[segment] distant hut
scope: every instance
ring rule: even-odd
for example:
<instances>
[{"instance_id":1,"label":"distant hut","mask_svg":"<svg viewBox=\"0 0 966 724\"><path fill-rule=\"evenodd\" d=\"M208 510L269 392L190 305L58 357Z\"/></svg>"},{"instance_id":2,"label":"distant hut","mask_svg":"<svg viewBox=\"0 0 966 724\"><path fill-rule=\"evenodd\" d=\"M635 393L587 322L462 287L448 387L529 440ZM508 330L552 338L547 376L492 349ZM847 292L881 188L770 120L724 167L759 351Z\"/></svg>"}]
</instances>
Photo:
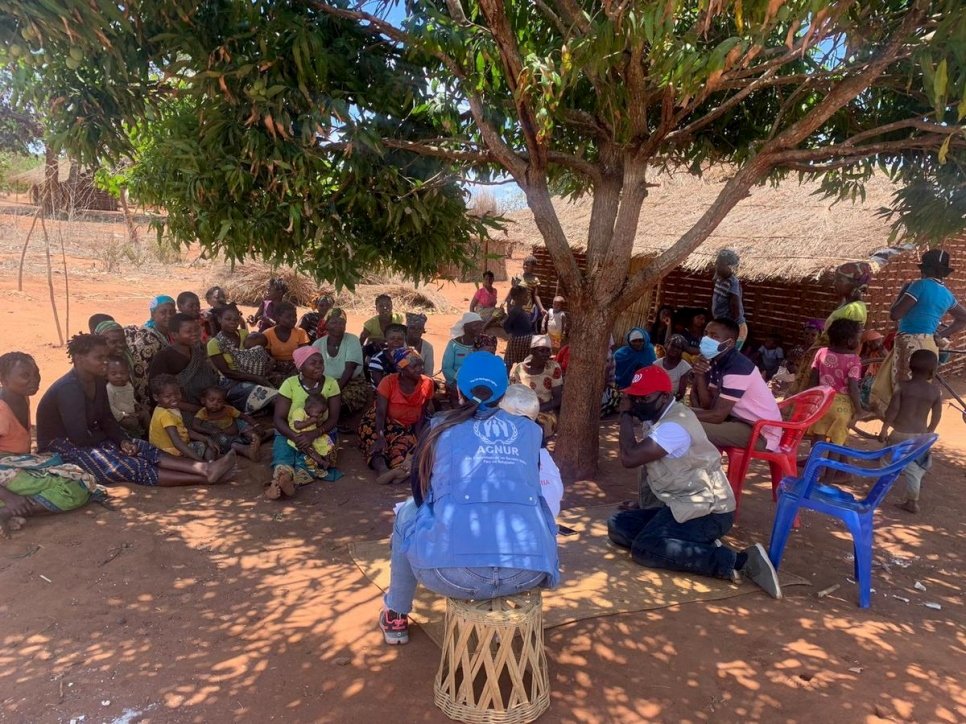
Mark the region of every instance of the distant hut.
<instances>
[{"instance_id":1,"label":"distant hut","mask_svg":"<svg viewBox=\"0 0 966 724\"><path fill-rule=\"evenodd\" d=\"M53 207L57 209L71 208L76 209L107 211L117 211L119 207L117 199L107 192L94 186L94 170L84 169L69 160L60 160L58 164L57 181L53 192L55 197ZM14 176L9 180L28 186L32 203L39 204L43 195L43 190L47 170L43 164L36 168Z\"/></svg>"},{"instance_id":2,"label":"distant hut","mask_svg":"<svg viewBox=\"0 0 966 724\"><path fill-rule=\"evenodd\" d=\"M714 259L720 248L732 248L741 256L740 274L751 337L760 340L771 331L782 333L786 346L799 342L806 319L826 317L838 303L831 289L832 271L847 261L868 261L875 274L865 299L870 310L869 328L886 333L894 329L888 310L905 282L919 278L918 262L925 245L889 246L890 224L876 212L891 204L895 188L887 179L875 177L866 184L866 199L836 203L815 193L819 185L789 181L778 187L760 186L736 206L705 243L641 299L620 314L615 323L615 339L620 339L630 327L650 322L660 304L682 307L710 307ZM700 217L717 196L725 179L678 174L658 176L646 201L634 247L632 270L640 269L673 244ZM544 298L551 298L559 287L556 272L529 209L510 215L509 239L534 248ZM558 198L554 203L565 233L574 242L586 239L592 200L585 198L573 203ZM952 254L955 273L945 281L959 300L966 300L966 234L948 239L942 246ZM578 266L585 269L584 251L575 249ZM957 347L966 347L966 334L957 340Z\"/></svg>"},{"instance_id":3,"label":"distant hut","mask_svg":"<svg viewBox=\"0 0 966 724\"><path fill-rule=\"evenodd\" d=\"M493 272L495 281L500 283L509 279L505 261L513 255L514 245L507 237L506 232L495 232L491 238L471 240L472 252L468 267L462 268L455 264L441 264L438 271L438 277L464 282L479 282L485 270ZM468 215L481 217L498 215L495 203L490 199L489 203L472 207L468 211Z\"/></svg>"}]
</instances>

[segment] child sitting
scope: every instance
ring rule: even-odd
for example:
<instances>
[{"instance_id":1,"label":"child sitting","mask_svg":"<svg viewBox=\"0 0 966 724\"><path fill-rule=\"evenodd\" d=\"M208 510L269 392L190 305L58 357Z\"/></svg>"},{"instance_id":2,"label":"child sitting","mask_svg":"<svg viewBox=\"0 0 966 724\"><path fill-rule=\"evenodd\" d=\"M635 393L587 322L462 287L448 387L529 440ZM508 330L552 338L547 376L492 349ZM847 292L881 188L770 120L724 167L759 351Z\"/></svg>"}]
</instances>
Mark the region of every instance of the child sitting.
<instances>
[{"instance_id":1,"label":"child sitting","mask_svg":"<svg viewBox=\"0 0 966 724\"><path fill-rule=\"evenodd\" d=\"M846 319L837 319L828 328L829 346L820 348L816 353L812 364L810 386L826 385L836 391L835 398L823 417L809 429L808 434L815 439L822 439L837 445L842 445L847 441L849 426L853 418L860 420L871 417L861 404L859 385L861 377L861 359L857 353L861 326L858 322Z\"/></svg>"},{"instance_id":2,"label":"child sitting","mask_svg":"<svg viewBox=\"0 0 966 724\"><path fill-rule=\"evenodd\" d=\"M762 371L765 382L770 381L778 371L784 358L784 351L781 345L781 339L779 335L773 333L767 336L764 343L758 348L759 366Z\"/></svg>"},{"instance_id":3,"label":"child sitting","mask_svg":"<svg viewBox=\"0 0 966 724\"><path fill-rule=\"evenodd\" d=\"M199 434L209 436L221 455L233 450L253 461L257 459L261 441L256 422L249 416L240 412L237 408L227 404L225 390L219 387L210 387L201 394L202 409L197 412L192 422L192 428Z\"/></svg>"},{"instance_id":4,"label":"child sitting","mask_svg":"<svg viewBox=\"0 0 966 724\"><path fill-rule=\"evenodd\" d=\"M316 430L318 426L324 424L328 406L326 399L321 394L309 394L303 407L292 412L290 423L291 428L297 432L311 431ZM334 445L331 436L326 434L314 439L311 450L306 453L306 464L313 477L321 477L315 474L322 471L327 471L333 462ZM288 443L292 448L297 447L294 441L289 439Z\"/></svg>"},{"instance_id":5,"label":"child sitting","mask_svg":"<svg viewBox=\"0 0 966 724\"><path fill-rule=\"evenodd\" d=\"M130 380L130 370L128 360L122 356L113 356L108 358L106 389L110 407L114 417L126 432L136 438L144 438L150 421L147 411L136 402L134 387Z\"/></svg>"},{"instance_id":6,"label":"child sitting","mask_svg":"<svg viewBox=\"0 0 966 724\"><path fill-rule=\"evenodd\" d=\"M186 427L179 405L182 400L182 393L176 377L170 374L160 374L150 379L149 385L151 393L157 405L154 411L149 428L149 443L170 455L187 457L200 462L211 461L216 458L216 446L205 436Z\"/></svg>"},{"instance_id":7,"label":"child sitting","mask_svg":"<svg viewBox=\"0 0 966 724\"><path fill-rule=\"evenodd\" d=\"M935 431L940 422L942 410L942 394L934 378L938 363L938 356L930 350L917 350L911 355L910 362L911 379L899 383L891 399L879 437L880 441L893 444ZM912 513L918 513L921 481L932 462L928 451L921 459L911 462L903 472L906 483L905 498L897 507Z\"/></svg>"},{"instance_id":8,"label":"child sitting","mask_svg":"<svg viewBox=\"0 0 966 724\"><path fill-rule=\"evenodd\" d=\"M672 382L672 389L677 400L683 399L691 377L691 365L682 358L688 343L682 335L672 335L666 345L664 357L655 361L653 364L659 366L667 372Z\"/></svg>"}]
</instances>

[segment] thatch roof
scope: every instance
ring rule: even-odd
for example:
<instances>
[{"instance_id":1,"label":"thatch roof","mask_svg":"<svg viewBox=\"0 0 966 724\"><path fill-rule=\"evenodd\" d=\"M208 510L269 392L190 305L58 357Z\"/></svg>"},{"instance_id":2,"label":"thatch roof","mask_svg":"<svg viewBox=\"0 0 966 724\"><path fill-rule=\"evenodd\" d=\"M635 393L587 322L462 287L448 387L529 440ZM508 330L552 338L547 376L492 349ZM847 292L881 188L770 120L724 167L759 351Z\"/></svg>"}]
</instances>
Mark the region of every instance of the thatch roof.
<instances>
[{"instance_id":1,"label":"thatch roof","mask_svg":"<svg viewBox=\"0 0 966 724\"><path fill-rule=\"evenodd\" d=\"M10 181L31 185L41 186L44 183L46 170L43 160L40 159L37 166L26 171L10 177ZM61 158L58 165L58 181L65 184L69 179L73 164L72 160Z\"/></svg>"},{"instance_id":2,"label":"thatch roof","mask_svg":"<svg viewBox=\"0 0 966 724\"><path fill-rule=\"evenodd\" d=\"M738 204L703 245L686 259L682 267L693 272L710 268L718 251L723 248L732 248L741 255L741 277L754 281L773 278L800 279L815 278L845 261L869 261L876 268L897 251L888 249L890 224L875 212L891 204L894 187L885 177L875 177L866 184L866 200L838 202L814 194L818 184L799 184L797 178L790 177L778 187L764 186L754 188L750 196ZM720 174L699 177L679 173L659 175L648 180L659 185L651 189L643 207L634 249L635 256L655 255L667 249L698 220L715 199L726 181ZM574 248L585 249L592 202L592 198L586 197L575 202L555 198L554 204L564 230ZM510 240L531 245L544 243L528 208L508 215Z\"/></svg>"}]
</instances>

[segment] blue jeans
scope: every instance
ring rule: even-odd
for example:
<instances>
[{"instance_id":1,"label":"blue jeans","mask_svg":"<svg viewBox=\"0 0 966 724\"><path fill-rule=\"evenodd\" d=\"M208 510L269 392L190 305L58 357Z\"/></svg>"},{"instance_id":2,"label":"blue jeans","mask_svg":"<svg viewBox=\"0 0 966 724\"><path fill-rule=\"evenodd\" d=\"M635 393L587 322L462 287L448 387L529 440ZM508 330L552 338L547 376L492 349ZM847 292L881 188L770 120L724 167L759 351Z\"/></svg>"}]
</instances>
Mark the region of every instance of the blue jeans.
<instances>
[{"instance_id":1,"label":"blue jeans","mask_svg":"<svg viewBox=\"0 0 966 724\"><path fill-rule=\"evenodd\" d=\"M484 600L517 594L534 588L545 582L547 576L544 572L494 567L414 569L403 549L403 541L407 532L414 524L418 508L411 497L403 505L397 513L392 538L390 581L389 588L384 597L385 607L400 614L407 614L411 611L417 583L421 583L427 588L440 595L461 600Z\"/></svg>"},{"instance_id":2,"label":"blue jeans","mask_svg":"<svg viewBox=\"0 0 966 724\"><path fill-rule=\"evenodd\" d=\"M735 567L736 553L726 546L716 544L716 540L728 532L733 525L734 513L711 514L678 524L667 505L662 507L618 512L608 520L608 536L614 544L631 550L633 560L638 564L653 568L679 571L727 579Z\"/></svg>"}]
</instances>

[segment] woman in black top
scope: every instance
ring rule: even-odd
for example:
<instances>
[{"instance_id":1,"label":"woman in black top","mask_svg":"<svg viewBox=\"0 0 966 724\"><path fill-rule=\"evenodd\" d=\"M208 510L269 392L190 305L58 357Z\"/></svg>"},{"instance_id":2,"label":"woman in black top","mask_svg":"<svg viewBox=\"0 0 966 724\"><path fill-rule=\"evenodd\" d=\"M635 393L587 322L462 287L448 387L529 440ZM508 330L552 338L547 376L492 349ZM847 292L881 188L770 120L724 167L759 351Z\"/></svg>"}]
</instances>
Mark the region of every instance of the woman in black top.
<instances>
[{"instance_id":1,"label":"woman in black top","mask_svg":"<svg viewBox=\"0 0 966 724\"><path fill-rule=\"evenodd\" d=\"M80 334L70 339L67 350L74 368L54 383L43 396L37 410L37 434L39 451L59 452L65 460L79 466L103 484L128 483L152 486L173 486L202 484L219 482L232 471L235 454L230 454L212 463L204 463L173 456L163 452L143 440L129 439L111 413L105 386L108 352L107 342L100 336Z\"/></svg>"}]
</instances>

